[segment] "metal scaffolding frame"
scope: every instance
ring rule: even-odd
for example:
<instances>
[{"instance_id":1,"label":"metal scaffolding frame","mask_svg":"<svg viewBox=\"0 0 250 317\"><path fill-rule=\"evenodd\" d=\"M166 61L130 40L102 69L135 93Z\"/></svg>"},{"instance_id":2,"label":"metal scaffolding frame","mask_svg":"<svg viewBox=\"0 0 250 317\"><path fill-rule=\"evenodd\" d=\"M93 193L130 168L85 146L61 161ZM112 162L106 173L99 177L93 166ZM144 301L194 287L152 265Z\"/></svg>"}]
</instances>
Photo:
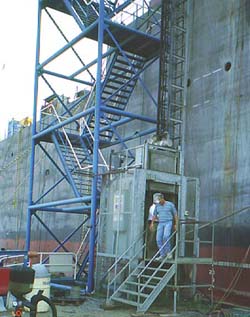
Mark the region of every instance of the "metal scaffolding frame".
<instances>
[{"instance_id":1,"label":"metal scaffolding frame","mask_svg":"<svg viewBox=\"0 0 250 317\"><path fill-rule=\"evenodd\" d=\"M159 7L150 7L150 1L145 0L101 1L69 0L43 0L38 2L38 16L36 59L32 137L32 146L30 162L30 181L27 219L26 252L31 249L33 226L32 218L36 218L39 222L58 244L54 251L58 251L61 247L64 251L70 251L66 244L82 227L88 217L89 221L88 247L83 260L78 264L79 270L78 279L88 264L87 285L87 292L92 292L94 288L93 284L95 252L97 213L99 203L101 174L109 169L102 149L118 144L127 149L126 142L135 138L156 132L156 119L149 116L141 115L125 110L137 83L141 86L153 104L157 107L157 102L144 82L141 75L159 56L159 34L160 30L159 17ZM73 214L81 215L85 217L75 229L64 237L62 242L39 215L44 212L48 214L63 213L68 215L68 219ZM35 161L37 150L42 150L59 175L53 184L39 192L36 191L37 176ZM40 53L42 45L45 41L42 18L45 13L64 40L64 45L59 44L49 56L42 58ZM71 18L77 30L73 38L68 38L53 15L56 12ZM150 127L135 134L124 136L120 134L119 127L135 120L149 123ZM70 102L62 96L54 79L62 81L61 87L68 83L84 87L76 95L75 99ZM86 55L78 53L78 47L84 39L96 40L97 46L96 52L91 51L91 61L84 62L85 57L90 55L86 46ZM45 104L40 111L38 103L41 82L51 91L52 96L46 100ZM67 64L67 55L70 51L79 62L77 70L72 66L69 75L64 69ZM60 200L53 200L51 193L55 190L59 190L65 182L68 189ZM53 149L53 156L43 145L48 143ZM61 58L61 64L59 68L54 66ZM131 163L135 158L131 151L130 155ZM40 126L36 123L40 118Z\"/></svg>"}]
</instances>

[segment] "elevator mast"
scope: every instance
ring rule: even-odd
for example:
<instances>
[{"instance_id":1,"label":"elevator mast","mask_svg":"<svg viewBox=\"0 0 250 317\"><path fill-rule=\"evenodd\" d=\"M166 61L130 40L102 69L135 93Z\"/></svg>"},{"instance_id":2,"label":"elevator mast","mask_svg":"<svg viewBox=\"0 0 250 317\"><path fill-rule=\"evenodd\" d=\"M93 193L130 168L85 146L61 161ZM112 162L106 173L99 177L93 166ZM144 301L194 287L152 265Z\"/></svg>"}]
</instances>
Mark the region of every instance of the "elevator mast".
<instances>
[{"instance_id":1,"label":"elevator mast","mask_svg":"<svg viewBox=\"0 0 250 317\"><path fill-rule=\"evenodd\" d=\"M157 141L166 140L168 146L178 149L182 144L183 122L183 111L185 100L184 84L185 76L186 32L185 23L186 1L180 0L170 0L166 1L162 0L161 11L161 40L159 64L159 82L158 101L157 124Z\"/></svg>"}]
</instances>

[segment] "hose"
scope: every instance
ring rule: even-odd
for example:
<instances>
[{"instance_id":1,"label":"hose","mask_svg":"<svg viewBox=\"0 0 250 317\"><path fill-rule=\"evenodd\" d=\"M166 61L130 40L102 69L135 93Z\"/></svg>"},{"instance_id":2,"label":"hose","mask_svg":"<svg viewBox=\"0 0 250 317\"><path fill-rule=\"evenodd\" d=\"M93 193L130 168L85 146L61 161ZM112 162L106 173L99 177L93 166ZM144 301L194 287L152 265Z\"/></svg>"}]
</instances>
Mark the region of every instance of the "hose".
<instances>
[{"instance_id":1,"label":"hose","mask_svg":"<svg viewBox=\"0 0 250 317\"><path fill-rule=\"evenodd\" d=\"M43 301L47 303L50 307L52 312L52 316L55 317L57 317L57 312L56 308L54 304L50 299L43 295L42 294L43 291L39 290L38 293L31 298L30 316L31 317L36 317L37 307L38 303L41 301Z\"/></svg>"}]
</instances>

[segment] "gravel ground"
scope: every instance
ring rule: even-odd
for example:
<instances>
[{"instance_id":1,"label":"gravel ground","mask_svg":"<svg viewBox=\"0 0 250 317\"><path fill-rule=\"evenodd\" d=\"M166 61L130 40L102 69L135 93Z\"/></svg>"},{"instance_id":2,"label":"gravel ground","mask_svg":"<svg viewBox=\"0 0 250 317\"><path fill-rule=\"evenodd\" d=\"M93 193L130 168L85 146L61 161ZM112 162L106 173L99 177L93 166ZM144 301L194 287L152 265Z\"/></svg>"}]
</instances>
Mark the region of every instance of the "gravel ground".
<instances>
[{"instance_id":1,"label":"gravel ground","mask_svg":"<svg viewBox=\"0 0 250 317\"><path fill-rule=\"evenodd\" d=\"M173 314L170 309L163 307L155 306L148 312L144 314L138 314L134 308L118 306L116 307L105 307L105 302L103 298L99 298L95 296L88 296L82 304L78 305L56 305L58 317L68 317L72 316L77 317L142 317L140 316L149 317L163 317L167 316L194 317L202 316L202 314L197 312L192 312L184 311L177 314ZM46 313L37 313L37 317L52 317L51 311ZM13 316L11 311L6 311L8 312L0 313L0 317L8 317ZM29 317L29 312L24 312L22 317Z\"/></svg>"},{"instance_id":2,"label":"gravel ground","mask_svg":"<svg viewBox=\"0 0 250 317\"><path fill-rule=\"evenodd\" d=\"M149 312L142 314L136 313L135 308L131 308L127 306L105 306L105 299L96 295L92 295L90 296L86 296L81 304L56 304L57 312L57 317L68 317L72 316L77 317L143 317L165 317L169 316L188 317L196 317L207 316L212 317L216 317L220 315L211 315L203 314L197 310L190 310L190 307L186 308L182 307L178 309L178 314L173 314L172 307L167 307L163 305L153 305ZM45 313L37 313L37 317L51 317L52 315L50 311ZM0 317L8 317L13 316L11 311L6 311L8 312L0 313ZM22 317L29 317L29 312L24 312Z\"/></svg>"}]
</instances>

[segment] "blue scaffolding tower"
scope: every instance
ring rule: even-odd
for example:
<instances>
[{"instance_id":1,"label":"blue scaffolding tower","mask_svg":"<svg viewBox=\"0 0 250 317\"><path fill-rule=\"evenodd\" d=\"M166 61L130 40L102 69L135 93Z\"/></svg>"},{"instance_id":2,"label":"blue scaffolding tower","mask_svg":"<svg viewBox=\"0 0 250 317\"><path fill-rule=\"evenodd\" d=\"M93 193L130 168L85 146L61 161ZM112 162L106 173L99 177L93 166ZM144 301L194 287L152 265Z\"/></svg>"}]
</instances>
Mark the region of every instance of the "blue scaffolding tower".
<instances>
[{"instance_id":1,"label":"blue scaffolding tower","mask_svg":"<svg viewBox=\"0 0 250 317\"><path fill-rule=\"evenodd\" d=\"M58 244L54 251L60 250L69 251L66 244L80 229L86 221L86 217L63 240L58 238L53 230L40 216L41 212L52 213L67 213L68 223L72 214L86 215L89 222L89 230L88 245L84 255L81 259L77 275L79 279L88 264L87 281L87 291L92 292L94 288L94 265L95 255L97 211L99 207L102 174L110 171L102 151L109 147L119 145L127 150L127 142L137 137L148 135L156 131L156 118L143 115L126 110L136 85L140 85L152 102L157 106L157 102L143 80L142 73L159 58L160 40L160 5L147 0L99 0L39 0L36 62L32 138L32 152L31 156L29 202L27 220L26 252L31 249L33 218L37 219ZM54 167L60 176L55 182L37 193L35 187L39 180L35 162L38 148L43 152L47 159ZM64 45L60 44L47 57L41 57L40 50L41 46L48 38L42 24L43 16L50 20L64 41ZM135 120L146 122L144 129L126 136L122 135L119 129ZM60 22L63 16L71 20L77 30L72 38L68 38L67 34L56 19L59 15ZM71 84L81 87L72 102L62 97L60 89ZM52 94L41 109L38 106L39 91L41 83L47 87ZM79 53L78 49L85 38L97 42L96 51L89 51L86 44L86 55ZM61 186L66 183L70 190L64 193L63 199L53 200L52 192L60 190ZM73 64L71 70L66 58L69 51L78 61L77 70ZM131 163L134 159L134 153L129 151ZM54 66L58 60L62 61L59 67ZM50 146L52 152L47 149L46 144ZM59 90L57 80L61 81Z\"/></svg>"}]
</instances>

